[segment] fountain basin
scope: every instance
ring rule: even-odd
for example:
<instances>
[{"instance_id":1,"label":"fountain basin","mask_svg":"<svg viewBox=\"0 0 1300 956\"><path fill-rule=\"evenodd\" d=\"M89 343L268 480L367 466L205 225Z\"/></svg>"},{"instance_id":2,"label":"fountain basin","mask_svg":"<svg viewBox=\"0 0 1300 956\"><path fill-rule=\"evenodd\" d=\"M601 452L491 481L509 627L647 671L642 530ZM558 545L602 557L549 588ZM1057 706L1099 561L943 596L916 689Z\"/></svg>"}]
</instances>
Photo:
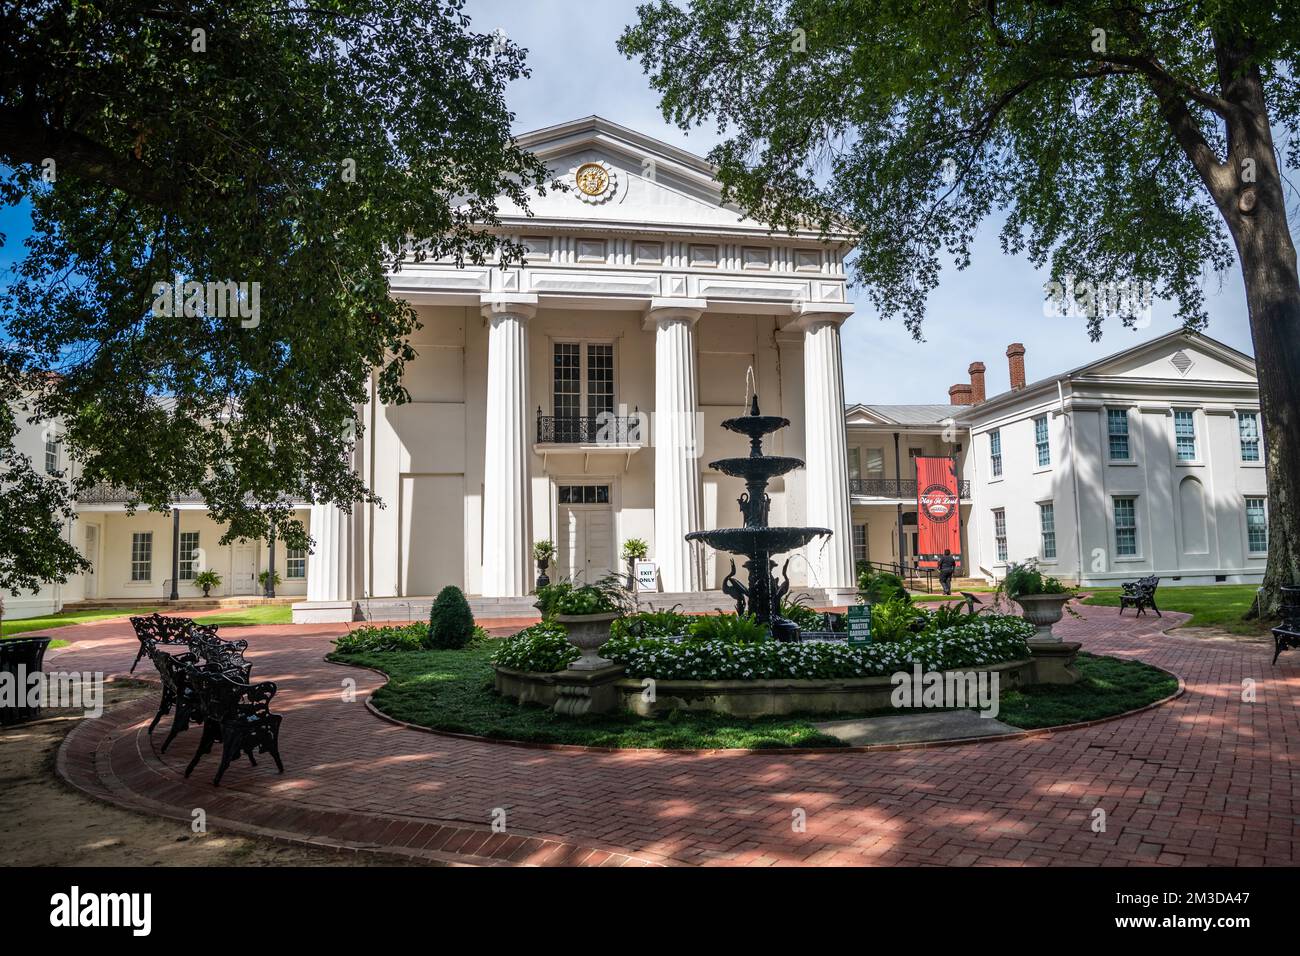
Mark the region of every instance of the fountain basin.
<instances>
[{"instance_id":1,"label":"fountain basin","mask_svg":"<svg viewBox=\"0 0 1300 956\"><path fill-rule=\"evenodd\" d=\"M709 467L730 476L748 480L759 479L768 479L779 476L803 467L804 461L787 456L757 456L721 459L709 463Z\"/></svg>"},{"instance_id":2,"label":"fountain basin","mask_svg":"<svg viewBox=\"0 0 1300 956\"><path fill-rule=\"evenodd\" d=\"M828 536L832 533L829 529L812 527L748 527L709 530L692 532L686 535L687 540L703 542L720 551L753 557L759 552L778 554L798 549L819 537Z\"/></svg>"}]
</instances>

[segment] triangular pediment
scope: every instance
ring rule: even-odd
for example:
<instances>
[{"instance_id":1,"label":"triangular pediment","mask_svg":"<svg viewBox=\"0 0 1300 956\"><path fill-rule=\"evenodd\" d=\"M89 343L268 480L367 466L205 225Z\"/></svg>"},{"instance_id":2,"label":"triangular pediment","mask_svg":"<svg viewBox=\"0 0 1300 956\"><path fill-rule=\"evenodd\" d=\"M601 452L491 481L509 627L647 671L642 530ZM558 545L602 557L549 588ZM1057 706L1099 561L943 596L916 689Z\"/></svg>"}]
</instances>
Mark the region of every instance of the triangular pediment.
<instances>
[{"instance_id":1,"label":"triangular pediment","mask_svg":"<svg viewBox=\"0 0 1300 956\"><path fill-rule=\"evenodd\" d=\"M565 191L548 190L546 195L533 195L528 203L532 222L589 222L615 224L652 231L658 225L670 231L689 229L705 232L766 234L766 228L742 215L736 208L722 204L712 165L703 158L601 118L593 116L518 136L518 144L545 160L554 178L569 188ZM501 215L506 222L522 215L522 210L505 198L500 201Z\"/></svg>"},{"instance_id":2,"label":"triangular pediment","mask_svg":"<svg viewBox=\"0 0 1300 956\"><path fill-rule=\"evenodd\" d=\"M1093 379L1102 378L1215 382L1252 382L1256 379L1254 364L1249 357L1207 336L1177 332L1167 335L1099 361L1078 371L1077 376Z\"/></svg>"}]
</instances>

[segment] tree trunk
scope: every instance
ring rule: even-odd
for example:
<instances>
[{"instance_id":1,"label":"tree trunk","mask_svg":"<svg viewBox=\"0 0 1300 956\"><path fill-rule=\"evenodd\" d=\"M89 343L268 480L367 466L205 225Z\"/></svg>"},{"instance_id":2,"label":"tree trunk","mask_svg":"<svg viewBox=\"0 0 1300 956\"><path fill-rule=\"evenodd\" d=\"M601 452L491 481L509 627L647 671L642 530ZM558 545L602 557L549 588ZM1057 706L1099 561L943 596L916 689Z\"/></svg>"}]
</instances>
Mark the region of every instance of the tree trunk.
<instances>
[{"instance_id":1,"label":"tree trunk","mask_svg":"<svg viewBox=\"0 0 1300 956\"><path fill-rule=\"evenodd\" d=\"M1228 161L1238 180L1234 195L1215 197L1231 230L1241 265L1256 361L1266 458L1269 549L1260 612L1263 617L1277 616L1280 586L1300 583L1300 276L1297 272L1297 257L1288 224L1283 190L1258 68L1242 65L1246 60L1243 49L1219 49L1224 92L1241 110L1228 125Z\"/></svg>"}]
</instances>

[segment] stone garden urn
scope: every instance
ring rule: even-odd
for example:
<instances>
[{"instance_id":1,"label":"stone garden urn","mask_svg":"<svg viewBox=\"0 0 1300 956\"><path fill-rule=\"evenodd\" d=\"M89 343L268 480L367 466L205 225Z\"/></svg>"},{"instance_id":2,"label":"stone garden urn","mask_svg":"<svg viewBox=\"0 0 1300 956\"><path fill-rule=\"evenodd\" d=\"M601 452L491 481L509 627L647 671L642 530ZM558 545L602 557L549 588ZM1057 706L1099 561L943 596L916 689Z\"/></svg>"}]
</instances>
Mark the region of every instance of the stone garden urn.
<instances>
[{"instance_id":1,"label":"stone garden urn","mask_svg":"<svg viewBox=\"0 0 1300 956\"><path fill-rule=\"evenodd\" d=\"M1069 593L1041 593L1016 596L1013 600L1021 606L1023 618L1037 626L1037 633L1029 640L1041 642L1060 642L1060 637L1053 635L1052 626L1062 619L1065 604L1074 596Z\"/></svg>"},{"instance_id":2,"label":"stone garden urn","mask_svg":"<svg viewBox=\"0 0 1300 956\"><path fill-rule=\"evenodd\" d=\"M578 615L556 615L554 620L565 627L569 641L582 652L582 656L568 665L568 670L597 670L614 665L612 661L599 656L598 651L611 637L610 624L619 616L616 612Z\"/></svg>"}]
</instances>

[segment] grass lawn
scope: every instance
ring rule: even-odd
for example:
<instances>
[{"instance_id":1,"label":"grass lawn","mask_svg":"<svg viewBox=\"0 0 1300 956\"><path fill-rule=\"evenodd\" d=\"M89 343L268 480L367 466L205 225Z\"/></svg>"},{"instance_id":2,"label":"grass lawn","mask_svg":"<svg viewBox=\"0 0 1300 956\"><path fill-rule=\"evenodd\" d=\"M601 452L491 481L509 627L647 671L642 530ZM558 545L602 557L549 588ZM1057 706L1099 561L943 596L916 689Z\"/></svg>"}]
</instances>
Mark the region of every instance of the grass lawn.
<instances>
[{"instance_id":1,"label":"grass lawn","mask_svg":"<svg viewBox=\"0 0 1300 956\"><path fill-rule=\"evenodd\" d=\"M156 609L150 608L125 609L105 609L71 612L64 612L44 617L5 621L0 626L0 637L8 637L67 626L127 616L134 616L152 613ZM50 643L50 649L67 645L68 641L56 640Z\"/></svg>"},{"instance_id":2,"label":"grass lawn","mask_svg":"<svg viewBox=\"0 0 1300 956\"><path fill-rule=\"evenodd\" d=\"M374 695L377 708L398 719L435 729L509 740L616 747L695 748L833 747L845 744L816 730L812 723L827 717L798 715L747 719L725 715L677 712L651 719L622 714L564 718L541 706L517 704L494 694L490 661L494 643L486 640L461 651L379 652L331 656L334 660L371 667L389 675L391 681ZM1080 668L1086 679L1071 687L1046 687L1002 694L1000 720L1027 729L1097 718L1130 710L1168 695L1178 684L1170 675L1144 664L1080 655Z\"/></svg>"},{"instance_id":3,"label":"grass lawn","mask_svg":"<svg viewBox=\"0 0 1300 956\"><path fill-rule=\"evenodd\" d=\"M1267 622L1241 620L1255 599L1256 589L1254 585L1221 585L1177 587L1161 586L1156 593L1156 600L1161 610L1176 611L1193 614L1186 626L1201 627L1216 627L1235 634L1252 635L1267 633ZM1095 589L1091 596L1082 600L1083 604L1118 607L1121 591L1117 588ZM1134 613L1126 610L1125 616Z\"/></svg>"},{"instance_id":4,"label":"grass lawn","mask_svg":"<svg viewBox=\"0 0 1300 956\"><path fill-rule=\"evenodd\" d=\"M1168 696L1177 690L1178 680L1167 672L1141 662L1080 653L1076 662L1084 678L1076 684L1063 686L1041 685L1005 692L1000 695L1000 710L997 719L1023 729L1034 729L1091 720L1136 709Z\"/></svg>"},{"instance_id":5,"label":"grass lawn","mask_svg":"<svg viewBox=\"0 0 1300 956\"><path fill-rule=\"evenodd\" d=\"M215 625L228 628L248 626L292 623L292 609L290 605L266 605L246 608L238 608L229 612L199 616L194 619L205 625Z\"/></svg>"}]
</instances>

